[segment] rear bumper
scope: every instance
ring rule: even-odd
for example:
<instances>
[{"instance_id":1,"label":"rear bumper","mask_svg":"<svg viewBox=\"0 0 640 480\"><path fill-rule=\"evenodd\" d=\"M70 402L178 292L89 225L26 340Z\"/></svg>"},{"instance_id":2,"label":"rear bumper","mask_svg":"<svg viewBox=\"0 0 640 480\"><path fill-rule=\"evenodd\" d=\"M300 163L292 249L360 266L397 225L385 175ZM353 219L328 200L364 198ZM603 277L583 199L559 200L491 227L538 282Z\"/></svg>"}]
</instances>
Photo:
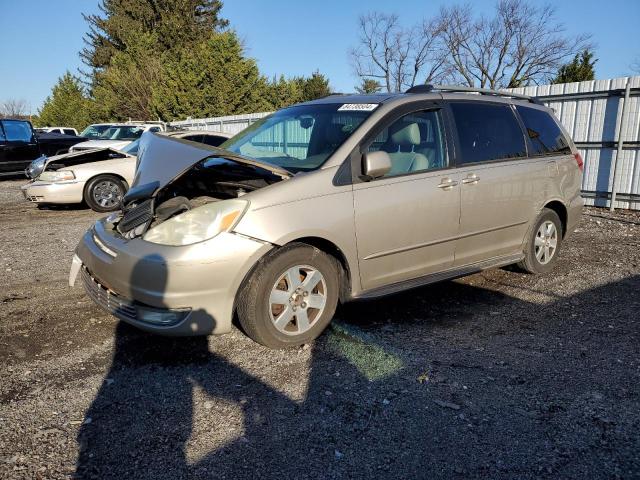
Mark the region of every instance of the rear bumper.
<instances>
[{"instance_id":1,"label":"rear bumper","mask_svg":"<svg viewBox=\"0 0 640 480\"><path fill-rule=\"evenodd\" d=\"M84 181L76 181L55 183L43 182L36 180L22 186L21 189L25 199L37 203L61 203L65 204L76 203L81 203L83 200Z\"/></svg>"},{"instance_id":2,"label":"rear bumper","mask_svg":"<svg viewBox=\"0 0 640 480\"><path fill-rule=\"evenodd\" d=\"M230 233L222 233L210 240L189 246L177 247L153 244L138 238L128 241L114 235L102 220L84 235L76 250L77 259L73 262L80 265L79 271L88 294L97 304L120 319L144 330L166 335L195 335L227 333L231 330L235 297L245 276L260 258L272 248L271 244Z\"/></svg>"}]
</instances>

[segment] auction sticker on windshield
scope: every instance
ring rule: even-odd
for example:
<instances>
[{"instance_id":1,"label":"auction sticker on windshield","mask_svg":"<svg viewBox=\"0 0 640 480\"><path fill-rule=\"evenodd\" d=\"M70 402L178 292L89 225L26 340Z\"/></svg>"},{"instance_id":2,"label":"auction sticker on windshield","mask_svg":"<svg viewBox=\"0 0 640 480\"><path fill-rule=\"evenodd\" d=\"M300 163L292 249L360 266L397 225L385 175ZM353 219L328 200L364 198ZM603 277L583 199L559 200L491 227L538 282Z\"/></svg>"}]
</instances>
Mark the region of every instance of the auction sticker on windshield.
<instances>
[{"instance_id":1,"label":"auction sticker on windshield","mask_svg":"<svg viewBox=\"0 0 640 480\"><path fill-rule=\"evenodd\" d=\"M338 108L338 111L371 111L375 109L378 105L379 104L343 104L342 106Z\"/></svg>"}]
</instances>

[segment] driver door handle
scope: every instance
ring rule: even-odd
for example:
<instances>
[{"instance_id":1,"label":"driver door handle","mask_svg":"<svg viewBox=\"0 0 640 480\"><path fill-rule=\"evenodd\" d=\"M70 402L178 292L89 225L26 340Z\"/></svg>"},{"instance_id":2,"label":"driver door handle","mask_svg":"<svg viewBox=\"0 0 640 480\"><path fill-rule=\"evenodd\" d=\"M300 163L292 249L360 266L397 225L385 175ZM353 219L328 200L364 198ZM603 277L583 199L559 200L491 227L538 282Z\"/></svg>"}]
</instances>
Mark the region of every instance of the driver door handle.
<instances>
[{"instance_id":1,"label":"driver door handle","mask_svg":"<svg viewBox=\"0 0 640 480\"><path fill-rule=\"evenodd\" d=\"M458 185L458 182L446 177L442 179L441 178L441 183L437 185L437 187L446 190L448 190L457 185Z\"/></svg>"}]
</instances>

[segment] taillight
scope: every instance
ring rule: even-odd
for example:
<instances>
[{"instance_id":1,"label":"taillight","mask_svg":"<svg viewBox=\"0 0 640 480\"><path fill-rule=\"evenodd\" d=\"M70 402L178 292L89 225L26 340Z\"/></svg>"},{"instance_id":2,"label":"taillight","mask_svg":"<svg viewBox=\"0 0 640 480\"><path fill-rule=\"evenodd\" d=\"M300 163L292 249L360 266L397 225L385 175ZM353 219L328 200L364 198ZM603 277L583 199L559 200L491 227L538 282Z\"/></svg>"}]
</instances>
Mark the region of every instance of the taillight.
<instances>
[{"instance_id":1,"label":"taillight","mask_svg":"<svg viewBox=\"0 0 640 480\"><path fill-rule=\"evenodd\" d=\"M578 166L578 167L582 172L584 169L584 163L580 153L575 153L574 157Z\"/></svg>"}]
</instances>

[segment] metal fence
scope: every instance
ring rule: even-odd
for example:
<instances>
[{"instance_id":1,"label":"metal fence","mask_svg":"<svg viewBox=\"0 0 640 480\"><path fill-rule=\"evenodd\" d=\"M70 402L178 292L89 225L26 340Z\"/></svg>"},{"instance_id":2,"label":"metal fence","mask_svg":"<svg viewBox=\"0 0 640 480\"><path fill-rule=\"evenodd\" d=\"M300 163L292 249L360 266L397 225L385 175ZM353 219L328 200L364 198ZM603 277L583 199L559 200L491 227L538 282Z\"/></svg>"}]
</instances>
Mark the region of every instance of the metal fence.
<instances>
[{"instance_id":1,"label":"metal fence","mask_svg":"<svg viewBox=\"0 0 640 480\"><path fill-rule=\"evenodd\" d=\"M585 163L582 189L587 205L610 206L615 172L616 182L616 193L614 207L640 210L640 76L611 79L552 85L543 85L512 89L513 92L537 97L554 110L559 119L570 133L580 151ZM196 130L211 130L237 133L271 112L259 113L200 119L190 119L171 123L177 127ZM629 95L623 126L624 93L628 83ZM619 159L617 151L621 152Z\"/></svg>"}]
</instances>

